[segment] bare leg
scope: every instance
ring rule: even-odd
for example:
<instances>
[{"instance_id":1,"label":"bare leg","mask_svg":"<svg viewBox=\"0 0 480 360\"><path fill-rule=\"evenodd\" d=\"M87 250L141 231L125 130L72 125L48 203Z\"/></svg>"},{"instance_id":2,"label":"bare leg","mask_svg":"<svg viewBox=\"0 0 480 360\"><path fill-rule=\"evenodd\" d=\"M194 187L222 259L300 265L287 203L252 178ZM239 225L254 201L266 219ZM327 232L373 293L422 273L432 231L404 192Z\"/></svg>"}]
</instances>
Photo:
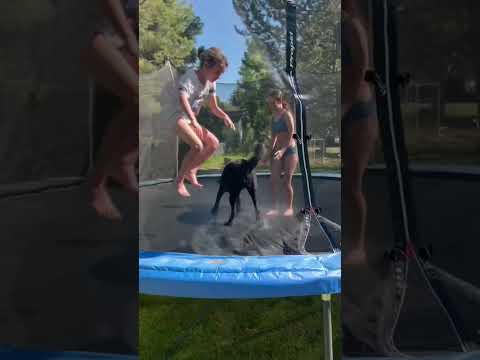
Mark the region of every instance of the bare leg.
<instances>
[{"instance_id":1,"label":"bare leg","mask_svg":"<svg viewBox=\"0 0 480 360\"><path fill-rule=\"evenodd\" d=\"M343 132L342 151L343 155L342 194L342 215L345 219L343 223L347 224L343 228L344 234L343 236L351 246L351 251L345 256L344 263L364 263L366 260L365 238L367 211L367 206L362 187L364 174L374 147L378 131L376 118L371 119L366 119L350 120L348 126L344 126Z\"/></svg>"},{"instance_id":2,"label":"bare leg","mask_svg":"<svg viewBox=\"0 0 480 360\"><path fill-rule=\"evenodd\" d=\"M288 156L284 160L284 167L285 171L284 176L284 180L285 188L287 196L287 208L284 213L285 216L293 216L293 206L294 192L292 184L292 179L293 175L298 163L298 158L296 154Z\"/></svg>"},{"instance_id":3,"label":"bare leg","mask_svg":"<svg viewBox=\"0 0 480 360\"><path fill-rule=\"evenodd\" d=\"M107 189L107 178L112 175L112 166L119 165L122 161L117 159L122 158L129 160L138 154L138 140L132 143L125 135L128 131L138 131L137 114L131 111L138 98L138 74L133 64L132 57L128 56L126 52L113 46L103 35L97 35L93 40L87 59L90 70L98 83L122 99L124 104L124 109L111 121L101 145L97 162L90 181L93 197L92 204L98 214L107 218L117 220L121 218L121 214L114 204ZM123 169L117 168L118 178L122 178L121 183L132 189L137 187L136 182L132 178L129 164L135 161L124 163Z\"/></svg>"},{"instance_id":4,"label":"bare leg","mask_svg":"<svg viewBox=\"0 0 480 360\"><path fill-rule=\"evenodd\" d=\"M198 181L196 177L197 172L200 166L213 155L219 146L219 142L217 138L211 132L204 128L202 128L201 138L203 142L204 146L203 150L197 153L191 164L192 168L188 174L186 175L186 179L194 186L199 188L204 187Z\"/></svg>"},{"instance_id":5,"label":"bare leg","mask_svg":"<svg viewBox=\"0 0 480 360\"><path fill-rule=\"evenodd\" d=\"M137 134L131 129L131 119L136 117L136 110L132 107L121 112L110 124L101 145L94 171L90 179L93 196L92 204L97 213L102 216L111 219L117 220L121 218L121 215L111 199L107 187L107 183L110 176L131 192L138 195L138 181L135 169L135 164L138 157L138 140L134 139L132 135L126 136L124 133L126 129L135 135Z\"/></svg>"},{"instance_id":6,"label":"bare leg","mask_svg":"<svg viewBox=\"0 0 480 360\"><path fill-rule=\"evenodd\" d=\"M118 161L113 162L114 165L111 169L111 176L118 182L135 195L138 196L138 180L135 167L139 155L138 132L138 107L136 104L124 111L125 116L122 118L121 127L123 127L123 133L122 138L125 140L117 145L119 145L115 156L118 157Z\"/></svg>"},{"instance_id":7,"label":"bare leg","mask_svg":"<svg viewBox=\"0 0 480 360\"><path fill-rule=\"evenodd\" d=\"M139 60L136 59L125 50L117 48L113 45L102 35L98 35L93 39L92 46L89 52L86 56L87 66L97 82L116 95L128 102L133 102L138 103L138 73L135 64Z\"/></svg>"},{"instance_id":8,"label":"bare leg","mask_svg":"<svg viewBox=\"0 0 480 360\"><path fill-rule=\"evenodd\" d=\"M184 158L181 165L176 182L177 186L177 191L180 196L185 197L189 197L190 195L185 186L184 181L187 175L191 170L194 159L197 157L198 153L202 152L204 147L202 142L192 127L183 119L179 119L177 123L177 135L186 143L190 146L190 150Z\"/></svg>"},{"instance_id":9,"label":"bare leg","mask_svg":"<svg viewBox=\"0 0 480 360\"><path fill-rule=\"evenodd\" d=\"M282 165L282 161L278 160L272 159L271 164L271 175L272 197L272 209L266 213L267 216L271 216L278 215L278 194L279 182L281 173Z\"/></svg>"}]
</instances>

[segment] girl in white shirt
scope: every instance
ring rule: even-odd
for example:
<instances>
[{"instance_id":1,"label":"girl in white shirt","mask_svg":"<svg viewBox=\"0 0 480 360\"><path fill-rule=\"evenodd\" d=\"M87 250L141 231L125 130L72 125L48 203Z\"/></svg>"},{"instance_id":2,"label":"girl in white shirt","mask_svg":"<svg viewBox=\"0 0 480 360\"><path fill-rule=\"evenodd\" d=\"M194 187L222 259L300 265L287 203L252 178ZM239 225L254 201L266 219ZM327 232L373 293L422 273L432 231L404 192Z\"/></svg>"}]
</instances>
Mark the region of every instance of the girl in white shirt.
<instances>
[{"instance_id":1,"label":"girl in white shirt","mask_svg":"<svg viewBox=\"0 0 480 360\"><path fill-rule=\"evenodd\" d=\"M227 60L219 48L200 48L197 53L200 60L200 66L198 70L189 70L179 79L179 95L180 101L179 112L176 118L176 132L179 138L191 147L182 162L176 181L177 193L183 197L191 196L184 184L185 179L195 187L200 188L203 186L197 181L196 174L198 169L207 159L211 157L218 148L219 142L215 135L198 123L197 117L203 105L207 105L212 113L223 121L226 127L234 130L235 126L230 118L218 105L216 97L216 81L224 72L228 65Z\"/></svg>"}]
</instances>

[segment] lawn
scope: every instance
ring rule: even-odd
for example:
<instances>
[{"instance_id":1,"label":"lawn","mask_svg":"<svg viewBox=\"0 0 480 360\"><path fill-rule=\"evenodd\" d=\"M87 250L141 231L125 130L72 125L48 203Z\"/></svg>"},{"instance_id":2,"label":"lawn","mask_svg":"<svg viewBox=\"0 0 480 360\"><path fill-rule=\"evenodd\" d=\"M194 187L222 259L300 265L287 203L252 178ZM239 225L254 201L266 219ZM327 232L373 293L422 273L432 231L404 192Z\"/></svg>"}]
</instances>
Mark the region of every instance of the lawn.
<instances>
[{"instance_id":1,"label":"lawn","mask_svg":"<svg viewBox=\"0 0 480 360\"><path fill-rule=\"evenodd\" d=\"M250 300L200 300L147 296L141 295L140 300L140 358L147 360L160 360L164 359L181 360L210 360L221 359L238 360L242 359L263 360L314 360L323 359L323 334L322 303L320 297L314 297ZM340 296L335 296L332 300L334 348L335 359L340 359L341 343L340 316Z\"/></svg>"},{"instance_id":2,"label":"lawn","mask_svg":"<svg viewBox=\"0 0 480 360\"><path fill-rule=\"evenodd\" d=\"M440 136L428 135L421 134L417 136L407 134L406 138L407 146L409 152L410 160L416 162L428 162L437 164L472 165L480 165L480 130L476 129L445 129Z\"/></svg>"},{"instance_id":3,"label":"lawn","mask_svg":"<svg viewBox=\"0 0 480 360\"><path fill-rule=\"evenodd\" d=\"M233 155L230 154L226 155L217 155L213 156L205 162L202 166L202 171L207 172L220 172L223 168L226 162L230 161L234 161L248 158L251 154L235 154ZM338 156L337 157L338 152L334 150L330 150L331 152L329 157L325 157L323 161L319 160L315 161L310 160L311 169L313 172L318 171L340 171L340 160ZM270 165L267 163L262 163L257 166L257 171L270 171Z\"/></svg>"}]
</instances>

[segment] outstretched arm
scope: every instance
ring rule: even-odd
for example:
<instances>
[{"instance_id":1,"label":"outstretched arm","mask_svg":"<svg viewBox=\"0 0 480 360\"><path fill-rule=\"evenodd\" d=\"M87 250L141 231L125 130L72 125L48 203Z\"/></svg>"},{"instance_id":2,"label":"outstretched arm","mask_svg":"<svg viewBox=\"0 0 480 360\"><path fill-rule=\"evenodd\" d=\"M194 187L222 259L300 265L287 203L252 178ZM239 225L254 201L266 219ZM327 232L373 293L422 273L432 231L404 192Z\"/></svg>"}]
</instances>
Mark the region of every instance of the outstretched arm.
<instances>
[{"instance_id":1,"label":"outstretched arm","mask_svg":"<svg viewBox=\"0 0 480 360\"><path fill-rule=\"evenodd\" d=\"M212 112L212 114L221 119L224 121L225 126L234 130L235 130L235 126L231 119L230 118L218 105L218 103L215 94L212 94L209 99L209 103L208 103L210 111Z\"/></svg>"}]
</instances>

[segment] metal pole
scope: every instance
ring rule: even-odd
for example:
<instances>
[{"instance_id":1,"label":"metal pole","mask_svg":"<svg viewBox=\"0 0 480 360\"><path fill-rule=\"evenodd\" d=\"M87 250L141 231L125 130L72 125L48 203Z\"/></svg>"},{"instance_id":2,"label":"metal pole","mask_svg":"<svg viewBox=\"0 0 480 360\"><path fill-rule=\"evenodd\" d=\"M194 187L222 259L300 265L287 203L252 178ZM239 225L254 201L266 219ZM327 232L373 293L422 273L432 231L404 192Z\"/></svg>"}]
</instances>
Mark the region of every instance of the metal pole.
<instances>
[{"instance_id":1,"label":"metal pole","mask_svg":"<svg viewBox=\"0 0 480 360\"><path fill-rule=\"evenodd\" d=\"M437 99L437 136L441 135L440 134L441 118L442 110L441 106L442 102L441 99L441 83L438 83L437 94L438 98Z\"/></svg>"},{"instance_id":2,"label":"metal pole","mask_svg":"<svg viewBox=\"0 0 480 360\"><path fill-rule=\"evenodd\" d=\"M326 143L325 139L322 139L321 142L322 159L322 164L326 163L325 162L326 152Z\"/></svg>"},{"instance_id":3,"label":"metal pole","mask_svg":"<svg viewBox=\"0 0 480 360\"><path fill-rule=\"evenodd\" d=\"M333 348L332 329L331 306L331 294L322 294L323 308L324 337L324 360L333 360Z\"/></svg>"},{"instance_id":4,"label":"metal pole","mask_svg":"<svg viewBox=\"0 0 480 360\"><path fill-rule=\"evenodd\" d=\"M88 79L88 112L87 116L88 120L89 152L88 158L89 156L88 172L92 171L94 164L94 136L96 135L94 129L94 111L96 90L94 81L90 76Z\"/></svg>"},{"instance_id":5,"label":"metal pole","mask_svg":"<svg viewBox=\"0 0 480 360\"><path fill-rule=\"evenodd\" d=\"M421 105L419 105L419 84L415 84L415 106L416 120L415 135L418 135L419 127L419 116Z\"/></svg>"}]
</instances>

